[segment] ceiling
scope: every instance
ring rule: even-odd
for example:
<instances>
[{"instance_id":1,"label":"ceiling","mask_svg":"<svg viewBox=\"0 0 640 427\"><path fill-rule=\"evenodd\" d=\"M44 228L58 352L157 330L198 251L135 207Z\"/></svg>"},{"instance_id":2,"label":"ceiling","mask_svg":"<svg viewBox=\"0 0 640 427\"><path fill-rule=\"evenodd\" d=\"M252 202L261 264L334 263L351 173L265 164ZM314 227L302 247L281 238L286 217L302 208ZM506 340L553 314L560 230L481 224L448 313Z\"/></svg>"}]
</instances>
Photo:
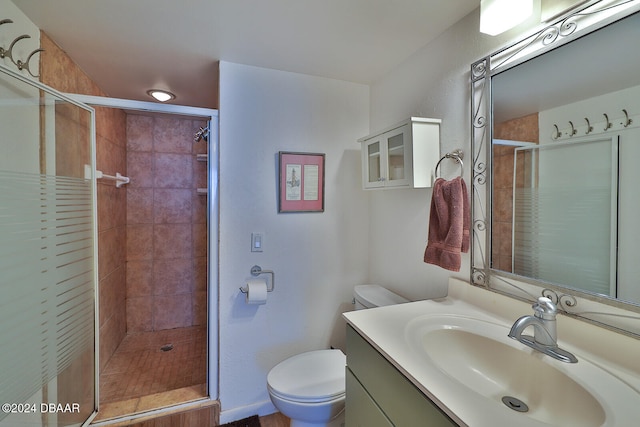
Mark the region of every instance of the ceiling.
<instances>
[{"instance_id":1,"label":"ceiling","mask_svg":"<svg viewBox=\"0 0 640 427\"><path fill-rule=\"evenodd\" d=\"M176 104L204 107L217 107L217 64L219 60L366 84L374 82L479 6L480 0L173 0L59 0L53 1L31 0L12 0L39 27L44 31L111 97L149 101L146 90L153 88L167 89L176 94Z\"/></svg>"}]
</instances>

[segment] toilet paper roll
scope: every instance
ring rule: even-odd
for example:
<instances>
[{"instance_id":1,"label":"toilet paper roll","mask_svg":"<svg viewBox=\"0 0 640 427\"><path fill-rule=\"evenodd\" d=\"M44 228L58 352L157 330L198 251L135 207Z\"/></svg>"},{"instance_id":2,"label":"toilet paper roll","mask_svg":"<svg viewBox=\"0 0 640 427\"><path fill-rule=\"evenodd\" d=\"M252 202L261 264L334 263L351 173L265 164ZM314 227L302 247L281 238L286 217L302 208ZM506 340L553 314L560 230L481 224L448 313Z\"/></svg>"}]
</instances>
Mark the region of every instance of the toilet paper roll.
<instances>
[{"instance_id":1,"label":"toilet paper roll","mask_svg":"<svg viewBox=\"0 0 640 427\"><path fill-rule=\"evenodd\" d=\"M246 286L247 291L246 296L245 302L248 304L256 304L258 305L265 304L267 299L267 282L263 279L251 279L247 281Z\"/></svg>"}]
</instances>

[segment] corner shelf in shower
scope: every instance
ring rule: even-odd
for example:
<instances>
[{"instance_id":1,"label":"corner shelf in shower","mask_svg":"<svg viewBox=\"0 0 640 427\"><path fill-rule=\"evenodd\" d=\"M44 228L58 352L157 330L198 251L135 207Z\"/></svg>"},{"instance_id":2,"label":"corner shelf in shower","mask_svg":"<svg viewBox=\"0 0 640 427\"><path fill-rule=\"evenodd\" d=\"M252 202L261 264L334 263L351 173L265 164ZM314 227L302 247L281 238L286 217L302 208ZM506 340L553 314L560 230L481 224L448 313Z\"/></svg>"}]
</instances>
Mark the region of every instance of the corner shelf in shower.
<instances>
[{"instance_id":1,"label":"corner shelf in shower","mask_svg":"<svg viewBox=\"0 0 640 427\"><path fill-rule=\"evenodd\" d=\"M206 153L202 154L197 154L197 161L202 162L208 162L208 155L209 154ZM208 193L208 189L206 188L197 188L197 194L200 195L206 196Z\"/></svg>"}]
</instances>

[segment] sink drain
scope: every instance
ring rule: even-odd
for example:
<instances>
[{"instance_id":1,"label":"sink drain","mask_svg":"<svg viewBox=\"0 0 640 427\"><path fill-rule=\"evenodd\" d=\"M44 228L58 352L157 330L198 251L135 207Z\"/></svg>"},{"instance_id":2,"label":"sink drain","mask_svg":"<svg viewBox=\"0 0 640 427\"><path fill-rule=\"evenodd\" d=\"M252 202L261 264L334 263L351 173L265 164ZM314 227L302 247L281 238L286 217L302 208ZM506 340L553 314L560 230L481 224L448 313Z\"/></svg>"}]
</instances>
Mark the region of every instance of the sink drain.
<instances>
[{"instance_id":1,"label":"sink drain","mask_svg":"<svg viewBox=\"0 0 640 427\"><path fill-rule=\"evenodd\" d=\"M511 396L505 396L503 397L502 398L502 402L509 408L515 411L520 412L527 412L530 408L522 401L521 400Z\"/></svg>"},{"instance_id":2,"label":"sink drain","mask_svg":"<svg viewBox=\"0 0 640 427\"><path fill-rule=\"evenodd\" d=\"M164 352L167 352L173 349L174 348L172 344L168 344L161 347L160 350Z\"/></svg>"}]
</instances>

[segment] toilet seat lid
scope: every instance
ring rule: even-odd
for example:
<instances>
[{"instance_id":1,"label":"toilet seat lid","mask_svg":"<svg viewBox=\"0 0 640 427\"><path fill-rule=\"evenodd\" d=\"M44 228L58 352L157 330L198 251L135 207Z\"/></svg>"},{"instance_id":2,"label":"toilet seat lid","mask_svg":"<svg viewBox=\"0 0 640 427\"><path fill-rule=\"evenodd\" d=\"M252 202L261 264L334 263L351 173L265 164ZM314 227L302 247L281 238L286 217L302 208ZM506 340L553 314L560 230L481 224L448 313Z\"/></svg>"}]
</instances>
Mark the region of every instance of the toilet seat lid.
<instances>
[{"instance_id":1,"label":"toilet seat lid","mask_svg":"<svg viewBox=\"0 0 640 427\"><path fill-rule=\"evenodd\" d=\"M408 300L398 295L379 285L373 284L368 284L366 285L357 285L354 289L354 298L366 307L371 308L380 307L404 303L408 302Z\"/></svg>"},{"instance_id":2,"label":"toilet seat lid","mask_svg":"<svg viewBox=\"0 0 640 427\"><path fill-rule=\"evenodd\" d=\"M295 355L281 362L268 372L267 383L273 392L281 397L301 401L319 401L332 399L345 393L345 376L346 356L339 350L318 350Z\"/></svg>"}]
</instances>

